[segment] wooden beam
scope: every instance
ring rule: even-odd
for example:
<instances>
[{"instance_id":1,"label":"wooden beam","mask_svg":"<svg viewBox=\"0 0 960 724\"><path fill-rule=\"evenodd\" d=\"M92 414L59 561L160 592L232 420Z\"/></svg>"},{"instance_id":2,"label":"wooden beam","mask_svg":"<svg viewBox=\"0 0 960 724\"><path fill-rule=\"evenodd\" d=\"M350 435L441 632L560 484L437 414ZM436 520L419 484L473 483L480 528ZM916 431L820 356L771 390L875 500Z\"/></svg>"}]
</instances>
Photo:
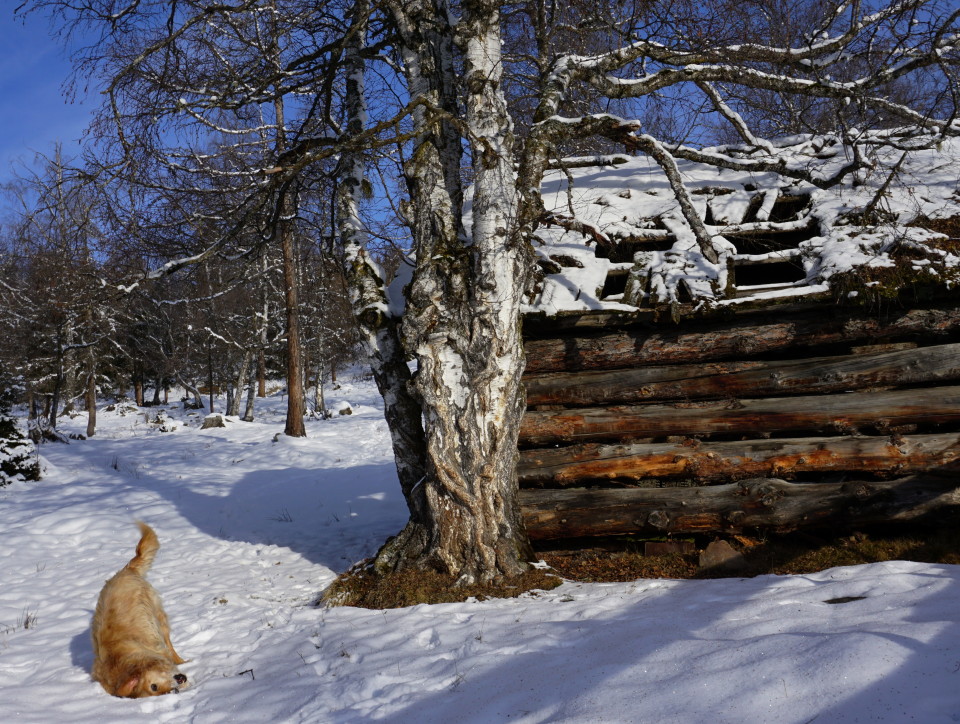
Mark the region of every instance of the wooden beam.
<instances>
[{"instance_id":1,"label":"wooden beam","mask_svg":"<svg viewBox=\"0 0 960 724\"><path fill-rule=\"evenodd\" d=\"M781 532L824 524L852 526L873 523L915 519L944 506L960 504L960 475L953 471L946 475L928 474L911 476L884 482L792 483L778 479L752 479L733 484L692 488L572 490L524 490L520 492L523 518L530 538L536 540L636 533L711 533L749 529L763 529Z\"/></svg>"},{"instance_id":2,"label":"wooden beam","mask_svg":"<svg viewBox=\"0 0 960 724\"><path fill-rule=\"evenodd\" d=\"M632 406L593 407L555 412L531 411L524 416L520 432L520 444L525 447L540 447L555 444L634 439L674 435L693 435L730 434L758 437L765 433L782 433L792 431L855 432L862 428L884 431L893 427L911 424L939 424L960 422L960 386L877 392L863 392L831 395L681 403L656 403Z\"/></svg>"},{"instance_id":3,"label":"wooden beam","mask_svg":"<svg viewBox=\"0 0 960 724\"><path fill-rule=\"evenodd\" d=\"M960 460L960 433L874 437L842 437L769 439L707 443L691 440L681 443L637 444L588 444L521 451L518 472L521 487L579 487L601 483L629 484L647 480L694 479L702 483L731 481L762 476L782 477L812 473L843 472L904 475L941 467Z\"/></svg>"},{"instance_id":4,"label":"wooden beam","mask_svg":"<svg viewBox=\"0 0 960 724\"><path fill-rule=\"evenodd\" d=\"M782 361L737 361L700 364L651 366L625 370L548 373L528 375L525 380L528 405L560 404L575 406L641 402L650 400L748 397L836 392L867 387L899 386L960 379L960 344L947 344L871 355L853 355Z\"/></svg>"},{"instance_id":5,"label":"wooden beam","mask_svg":"<svg viewBox=\"0 0 960 724\"><path fill-rule=\"evenodd\" d=\"M526 341L527 373L626 368L640 365L690 363L729 358L738 358L796 348L813 348L824 345L899 338L912 335L922 335L927 339L960 331L960 308L913 309L882 318L870 317L851 311L832 310L820 305L816 314L760 321L749 316L729 322L709 326L691 321L680 329L627 329L612 333L581 334L575 337L554 337Z\"/></svg>"}]
</instances>

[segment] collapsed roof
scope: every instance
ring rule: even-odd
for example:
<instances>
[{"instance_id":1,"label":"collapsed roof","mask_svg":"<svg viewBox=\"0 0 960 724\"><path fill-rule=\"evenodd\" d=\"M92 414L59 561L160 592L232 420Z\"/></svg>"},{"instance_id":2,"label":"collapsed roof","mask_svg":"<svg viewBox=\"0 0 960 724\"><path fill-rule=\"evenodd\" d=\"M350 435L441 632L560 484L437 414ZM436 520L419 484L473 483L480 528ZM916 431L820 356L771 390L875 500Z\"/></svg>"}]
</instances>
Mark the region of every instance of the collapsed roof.
<instances>
[{"instance_id":1,"label":"collapsed roof","mask_svg":"<svg viewBox=\"0 0 960 724\"><path fill-rule=\"evenodd\" d=\"M735 305L756 301L829 294L853 297L880 285L896 288L923 281L949 290L960 278L960 139L902 138L888 132L865 135L856 151L860 169L840 174L855 158L854 148L831 136L801 136L779 139L764 148L729 146L704 149L701 153L711 164L676 159L684 186L713 240L719 259L715 264L704 257L664 172L651 157L622 155L572 159L546 176L541 191L550 222L538 230L537 254L544 276L527 311L549 315L595 310L628 311L665 304L689 302L699 306ZM754 170L777 163L784 172ZM712 163L740 167L735 171Z\"/></svg>"}]
</instances>

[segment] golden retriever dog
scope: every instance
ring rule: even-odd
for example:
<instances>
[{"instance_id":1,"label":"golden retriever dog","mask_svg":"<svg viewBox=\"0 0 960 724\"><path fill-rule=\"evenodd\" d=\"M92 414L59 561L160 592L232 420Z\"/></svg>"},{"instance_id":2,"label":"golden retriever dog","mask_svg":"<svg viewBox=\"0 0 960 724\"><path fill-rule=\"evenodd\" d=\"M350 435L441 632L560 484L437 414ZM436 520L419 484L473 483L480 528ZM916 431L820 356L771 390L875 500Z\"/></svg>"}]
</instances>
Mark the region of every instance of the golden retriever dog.
<instances>
[{"instance_id":1,"label":"golden retriever dog","mask_svg":"<svg viewBox=\"0 0 960 724\"><path fill-rule=\"evenodd\" d=\"M109 694L119 697L137 698L177 692L186 685L187 677L178 671L177 665L185 662L174 649L170 639L168 620L158 594L144 576L151 566L159 548L159 541L154 531L144 523L138 522L141 536L134 556L127 565L109 580L101 591L92 622L93 660L92 675Z\"/></svg>"}]
</instances>

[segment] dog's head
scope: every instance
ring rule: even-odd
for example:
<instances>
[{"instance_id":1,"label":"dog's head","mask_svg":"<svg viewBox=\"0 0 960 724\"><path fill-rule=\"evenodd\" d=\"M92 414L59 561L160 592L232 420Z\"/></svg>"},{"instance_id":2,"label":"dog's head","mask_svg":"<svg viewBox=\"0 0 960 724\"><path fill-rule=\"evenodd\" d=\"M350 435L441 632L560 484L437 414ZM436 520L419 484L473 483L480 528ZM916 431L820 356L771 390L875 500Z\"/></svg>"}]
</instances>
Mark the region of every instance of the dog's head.
<instances>
[{"instance_id":1,"label":"dog's head","mask_svg":"<svg viewBox=\"0 0 960 724\"><path fill-rule=\"evenodd\" d=\"M187 677L164 662L158 661L138 668L129 672L117 692L117 696L132 698L155 696L171 693L179 693L180 688L187 685Z\"/></svg>"}]
</instances>

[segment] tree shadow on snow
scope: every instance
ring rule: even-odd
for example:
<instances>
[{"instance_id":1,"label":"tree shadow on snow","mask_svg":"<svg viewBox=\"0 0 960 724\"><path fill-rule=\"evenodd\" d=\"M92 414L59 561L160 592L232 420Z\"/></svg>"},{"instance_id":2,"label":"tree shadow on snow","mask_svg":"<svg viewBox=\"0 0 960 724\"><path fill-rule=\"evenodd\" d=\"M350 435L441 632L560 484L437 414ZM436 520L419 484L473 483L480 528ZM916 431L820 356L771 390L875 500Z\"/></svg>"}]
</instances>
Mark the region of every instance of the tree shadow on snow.
<instances>
[{"instance_id":1,"label":"tree shadow on snow","mask_svg":"<svg viewBox=\"0 0 960 724\"><path fill-rule=\"evenodd\" d=\"M155 490L171 500L180 514L200 531L223 540L284 547L299 553L312 562L339 571L372 554L387 537L399 532L409 516L397 479L395 467L391 464L315 469L289 467L248 472L230 486L226 495L220 494L225 486L218 485L213 493L186 483L175 487L158 483ZM149 475L140 475L140 484L149 483Z\"/></svg>"},{"instance_id":2,"label":"tree shadow on snow","mask_svg":"<svg viewBox=\"0 0 960 724\"><path fill-rule=\"evenodd\" d=\"M955 645L960 634L952 621L934 640L924 641L903 621L892 623L877 605L861 618L845 615L837 628L831 625L831 616L845 606L857 606L860 601L831 605L825 601L855 593L856 584L840 580L814 580L809 588L790 587L782 577L663 584L638 580L635 603L607 608L597 599L565 620L544 621L542 602L525 611L522 599L517 602L517 628L482 633L482 609L461 626L463 637L422 653L436 660L431 680L445 683L433 692L411 695L406 710L389 712L382 722L590 721L643 722L661 721L788 722L856 720L942 720L960 709L954 690L960 662ZM945 605L960 588L960 574L952 573L945 593L941 587L933 596L920 586L909 596L915 599L906 623L950 621ZM438 610L436 622L449 638L453 625ZM892 671L883 672L883 655L890 652ZM406 625L428 626L427 614ZM884 595L880 584L863 601ZM470 652L459 665L457 650ZM480 662L483 672L470 668L470 662ZM556 601L558 619L566 603ZM480 656L486 640L490 657ZM512 635L509 641L495 640L497 636ZM416 640L417 630L408 631L409 638Z\"/></svg>"},{"instance_id":3,"label":"tree shadow on snow","mask_svg":"<svg viewBox=\"0 0 960 724\"><path fill-rule=\"evenodd\" d=\"M960 567L943 565L944 576L929 572L910 574L931 579L932 584L945 580L947 584L933 595L927 595L915 603L897 631L875 630L881 627L865 624L863 634L878 639L893 651L901 649L909 652L901 664L873 682L819 712L817 722L868 720L909 721L960 721L960 696L957 691L960 674L960 623L956 618L954 602L960 598ZM939 631L929 640L921 640L926 633L916 628L925 624L939 625ZM850 663L857 666L874 667L878 662L860 657Z\"/></svg>"}]
</instances>

